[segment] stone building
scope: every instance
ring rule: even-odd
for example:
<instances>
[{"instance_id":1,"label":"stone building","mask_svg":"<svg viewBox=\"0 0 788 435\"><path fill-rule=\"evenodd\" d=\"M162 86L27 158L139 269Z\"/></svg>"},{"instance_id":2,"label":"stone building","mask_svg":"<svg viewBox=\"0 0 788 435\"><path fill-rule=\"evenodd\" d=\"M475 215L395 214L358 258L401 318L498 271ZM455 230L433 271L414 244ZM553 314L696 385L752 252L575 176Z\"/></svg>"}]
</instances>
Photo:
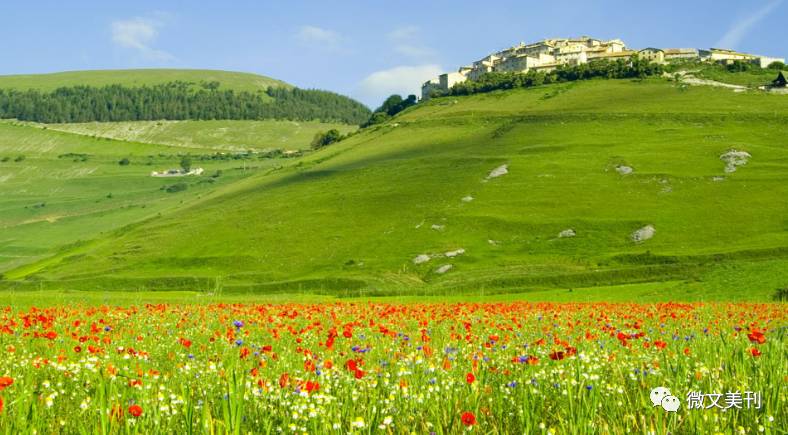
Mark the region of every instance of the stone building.
<instances>
[{"instance_id":1,"label":"stone building","mask_svg":"<svg viewBox=\"0 0 788 435\"><path fill-rule=\"evenodd\" d=\"M680 61L690 61L730 63L737 61L750 62L764 68L775 62L784 62L784 59L737 52L733 50L714 48L707 50L691 48L658 48L650 47L637 51L629 50L621 39L603 40L583 36L578 38L561 38L547 39L528 44L522 43L486 56L468 66L461 67L457 72L447 73L426 82L422 85L422 99L426 99L435 92L446 92L453 86L466 80L477 80L485 74L495 72L525 73L529 71L551 71L562 65L572 66L594 61L626 59L636 56L649 61L661 64Z\"/></svg>"}]
</instances>

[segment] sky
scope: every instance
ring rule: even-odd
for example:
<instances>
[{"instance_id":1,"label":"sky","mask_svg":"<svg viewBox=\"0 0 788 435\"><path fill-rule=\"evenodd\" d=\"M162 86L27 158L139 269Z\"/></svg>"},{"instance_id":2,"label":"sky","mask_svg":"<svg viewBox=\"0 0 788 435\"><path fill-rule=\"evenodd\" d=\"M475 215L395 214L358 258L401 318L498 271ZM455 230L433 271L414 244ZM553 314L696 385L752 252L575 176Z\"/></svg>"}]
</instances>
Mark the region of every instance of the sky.
<instances>
[{"instance_id":1,"label":"sky","mask_svg":"<svg viewBox=\"0 0 788 435\"><path fill-rule=\"evenodd\" d=\"M283 80L300 87L325 89L354 97L374 109L390 93L418 94L422 82L515 44L553 37L590 36L601 39L620 38L631 48L658 47L730 48L762 55L788 57L788 42L785 37L788 20L788 0L588 1L428 1L369 0L303 1L171 1L165 0L105 1L26 1L0 0L0 75L96 69L149 68L153 67L215 69L252 72Z\"/></svg>"}]
</instances>

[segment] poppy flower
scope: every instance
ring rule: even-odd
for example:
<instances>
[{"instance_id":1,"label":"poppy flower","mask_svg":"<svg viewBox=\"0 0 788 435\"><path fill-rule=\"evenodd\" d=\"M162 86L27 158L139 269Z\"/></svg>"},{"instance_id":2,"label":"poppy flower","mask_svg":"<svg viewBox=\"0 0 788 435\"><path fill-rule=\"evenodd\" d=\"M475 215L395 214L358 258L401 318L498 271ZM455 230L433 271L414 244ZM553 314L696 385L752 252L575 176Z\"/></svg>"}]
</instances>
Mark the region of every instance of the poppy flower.
<instances>
[{"instance_id":1,"label":"poppy flower","mask_svg":"<svg viewBox=\"0 0 788 435\"><path fill-rule=\"evenodd\" d=\"M560 360L564 359L565 355L566 354L562 351L554 351L548 356L553 360Z\"/></svg>"},{"instance_id":2,"label":"poppy flower","mask_svg":"<svg viewBox=\"0 0 788 435\"><path fill-rule=\"evenodd\" d=\"M766 342L766 338L765 336L762 332L755 330L747 335L748 339L753 343L762 344Z\"/></svg>"},{"instance_id":3,"label":"poppy flower","mask_svg":"<svg viewBox=\"0 0 788 435\"><path fill-rule=\"evenodd\" d=\"M317 382L310 381L306 381L304 388L308 393L310 393L314 391L319 391L320 387L319 383Z\"/></svg>"},{"instance_id":4,"label":"poppy flower","mask_svg":"<svg viewBox=\"0 0 788 435\"><path fill-rule=\"evenodd\" d=\"M14 381L11 377L3 376L5 377L0 377L0 391L10 386L14 383Z\"/></svg>"},{"instance_id":5,"label":"poppy flower","mask_svg":"<svg viewBox=\"0 0 788 435\"><path fill-rule=\"evenodd\" d=\"M354 377L357 379L362 379L364 375L364 373L362 370L358 369L354 371Z\"/></svg>"},{"instance_id":6,"label":"poppy flower","mask_svg":"<svg viewBox=\"0 0 788 435\"><path fill-rule=\"evenodd\" d=\"M750 349L750 352L753 357L757 357L761 356L762 352L756 348L754 347Z\"/></svg>"},{"instance_id":7,"label":"poppy flower","mask_svg":"<svg viewBox=\"0 0 788 435\"><path fill-rule=\"evenodd\" d=\"M474 374L470 372L468 373L467 373L465 378L467 383L470 384L472 384L475 380L476 379Z\"/></svg>"},{"instance_id":8,"label":"poppy flower","mask_svg":"<svg viewBox=\"0 0 788 435\"><path fill-rule=\"evenodd\" d=\"M140 417L143 412L143 408L139 405L136 404L129 406L128 411L133 417Z\"/></svg>"},{"instance_id":9,"label":"poppy flower","mask_svg":"<svg viewBox=\"0 0 788 435\"><path fill-rule=\"evenodd\" d=\"M461 418L462 423L466 426L471 426L476 424L477 423L475 415L471 412L466 411L462 413Z\"/></svg>"},{"instance_id":10,"label":"poppy flower","mask_svg":"<svg viewBox=\"0 0 788 435\"><path fill-rule=\"evenodd\" d=\"M0 397L0 415L2 412L4 407L4 403L2 397Z\"/></svg>"},{"instance_id":11,"label":"poppy flower","mask_svg":"<svg viewBox=\"0 0 788 435\"><path fill-rule=\"evenodd\" d=\"M289 384L290 377L287 373L283 373L280 377L278 382L281 388L286 388Z\"/></svg>"}]
</instances>

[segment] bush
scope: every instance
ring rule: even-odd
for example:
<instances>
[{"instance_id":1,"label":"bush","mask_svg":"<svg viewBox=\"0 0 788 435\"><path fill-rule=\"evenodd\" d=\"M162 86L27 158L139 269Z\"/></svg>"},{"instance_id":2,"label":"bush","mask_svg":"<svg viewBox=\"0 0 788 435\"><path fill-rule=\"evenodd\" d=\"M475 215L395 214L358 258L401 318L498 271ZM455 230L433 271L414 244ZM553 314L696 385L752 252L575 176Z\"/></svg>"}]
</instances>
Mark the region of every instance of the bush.
<instances>
[{"instance_id":1,"label":"bush","mask_svg":"<svg viewBox=\"0 0 788 435\"><path fill-rule=\"evenodd\" d=\"M14 162L21 162L25 160L27 158L23 155L20 155L14 159Z\"/></svg>"},{"instance_id":2,"label":"bush","mask_svg":"<svg viewBox=\"0 0 788 435\"><path fill-rule=\"evenodd\" d=\"M128 158L123 158L117 163L121 166L126 166L130 164L130 162Z\"/></svg>"},{"instance_id":3,"label":"bush","mask_svg":"<svg viewBox=\"0 0 788 435\"><path fill-rule=\"evenodd\" d=\"M767 68L769 69L776 70L785 70L786 68L786 64L782 62L778 61L777 61L770 63Z\"/></svg>"},{"instance_id":4,"label":"bush","mask_svg":"<svg viewBox=\"0 0 788 435\"><path fill-rule=\"evenodd\" d=\"M743 72L751 70L756 66L751 63L738 60L734 60L734 61L726 65L726 69L730 72Z\"/></svg>"},{"instance_id":5,"label":"bush","mask_svg":"<svg viewBox=\"0 0 788 435\"><path fill-rule=\"evenodd\" d=\"M410 95L404 99L399 95L395 94L388 97L379 108L375 110L367 122L362 125L362 127L367 127L371 125L382 123L386 121L400 112L416 104L418 98L414 95Z\"/></svg>"},{"instance_id":6,"label":"bush","mask_svg":"<svg viewBox=\"0 0 788 435\"><path fill-rule=\"evenodd\" d=\"M179 183L167 186L163 186L162 189L169 193L174 193L183 191L187 190L188 186L186 183Z\"/></svg>"},{"instance_id":7,"label":"bush","mask_svg":"<svg viewBox=\"0 0 788 435\"><path fill-rule=\"evenodd\" d=\"M182 167L183 172L187 173L190 171L191 167L191 162L192 164L190 157L186 156L185 156L181 159L180 163L181 169Z\"/></svg>"},{"instance_id":8,"label":"bush","mask_svg":"<svg viewBox=\"0 0 788 435\"><path fill-rule=\"evenodd\" d=\"M341 133L335 129L331 129L324 133L320 132L316 133L311 143L311 147L314 151L322 148L326 146L339 141L343 138Z\"/></svg>"},{"instance_id":9,"label":"bush","mask_svg":"<svg viewBox=\"0 0 788 435\"><path fill-rule=\"evenodd\" d=\"M788 301L788 287L784 287L786 288L781 288L776 290L773 296L773 300L775 301L782 302Z\"/></svg>"}]
</instances>

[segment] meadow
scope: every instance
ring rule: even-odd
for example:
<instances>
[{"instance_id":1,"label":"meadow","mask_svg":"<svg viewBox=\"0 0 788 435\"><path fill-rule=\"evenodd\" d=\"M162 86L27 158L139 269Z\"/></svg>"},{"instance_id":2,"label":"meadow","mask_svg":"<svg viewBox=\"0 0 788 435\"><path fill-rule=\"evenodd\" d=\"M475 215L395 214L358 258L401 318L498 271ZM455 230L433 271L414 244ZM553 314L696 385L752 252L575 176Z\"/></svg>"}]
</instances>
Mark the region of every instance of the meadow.
<instances>
[{"instance_id":1,"label":"meadow","mask_svg":"<svg viewBox=\"0 0 788 435\"><path fill-rule=\"evenodd\" d=\"M0 314L0 431L51 433L468 433L782 433L786 416L785 342L786 312L781 304L595 303L423 303L401 304L381 302L325 303L160 303L155 298L141 305L59 304L45 297L34 306L12 302ZM650 390L666 386L682 403L675 414L651 403ZM707 397L701 410L687 402L691 392L723 395L716 405ZM724 398L727 392L741 392L741 401Z\"/></svg>"},{"instance_id":2,"label":"meadow","mask_svg":"<svg viewBox=\"0 0 788 435\"><path fill-rule=\"evenodd\" d=\"M50 257L64 247L74 247L131 224L182 208L223 186L262 171L272 171L288 162L282 157L266 157L266 152L308 149L311 138L318 131L336 127L344 131L352 127L314 122L296 123L285 121L191 121L159 123L102 123L100 133L81 125L69 126L77 131L70 133L64 125L48 125L10 121L0 121L0 264L0 272ZM179 168L183 156L190 156L192 166L204 168L204 177L160 178L150 177L151 172ZM118 136L129 133L129 129L147 132L141 137ZM182 184L186 190L171 193L167 188Z\"/></svg>"},{"instance_id":3,"label":"meadow","mask_svg":"<svg viewBox=\"0 0 788 435\"><path fill-rule=\"evenodd\" d=\"M72 71L42 74L0 75L0 88L12 88L21 90L36 89L43 91L52 91L60 87L83 86L94 86L98 87L117 84L127 86L150 86L178 81L191 83L197 86L204 82L219 82L221 87L238 91L258 92L266 90L269 86L280 87L293 87L285 82L257 74L214 70L162 69L148 68L150 69Z\"/></svg>"},{"instance_id":4,"label":"meadow","mask_svg":"<svg viewBox=\"0 0 788 435\"><path fill-rule=\"evenodd\" d=\"M0 287L11 289L222 291L237 294L308 293L344 297L377 296L471 295L532 292L558 294L585 288L640 289L658 299L659 289L669 289L680 300L767 300L788 282L787 173L786 120L788 101L784 96L704 87L685 87L664 79L593 80L463 97L440 98L412 107L385 124L365 130L341 142L299 158L276 160L277 166L207 189L198 201L168 209L113 232L81 238L79 246L62 246L45 258L3 271L6 279ZM732 149L750 153L747 163L728 173L721 156ZM635 242L632 234L650 224L657 230L651 239ZM505 164L506 175L487 179L492 170ZM559 237L563 231L572 229L575 237ZM615 297L623 299L633 295L624 290Z\"/></svg>"}]
</instances>

